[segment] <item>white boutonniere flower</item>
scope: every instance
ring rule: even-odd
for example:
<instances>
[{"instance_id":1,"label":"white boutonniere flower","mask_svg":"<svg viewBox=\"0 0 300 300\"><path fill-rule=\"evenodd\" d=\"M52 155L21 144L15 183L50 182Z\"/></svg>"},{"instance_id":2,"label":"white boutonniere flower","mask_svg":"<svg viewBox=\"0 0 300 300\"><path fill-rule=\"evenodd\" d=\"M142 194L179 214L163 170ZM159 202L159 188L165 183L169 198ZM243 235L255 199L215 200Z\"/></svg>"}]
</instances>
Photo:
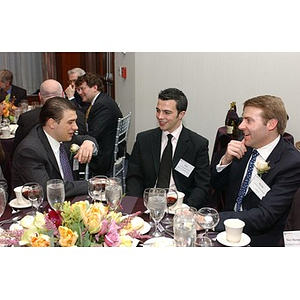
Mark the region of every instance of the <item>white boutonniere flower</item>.
<instances>
[{"instance_id":1,"label":"white boutonniere flower","mask_svg":"<svg viewBox=\"0 0 300 300\"><path fill-rule=\"evenodd\" d=\"M262 174L263 174L267 173L270 169L269 162L261 161L257 161L256 160L255 165L257 172L257 173L261 178Z\"/></svg>"},{"instance_id":2,"label":"white boutonniere flower","mask_svg":"<svg viewBox=\"0 0 300 300\"><path fill-rule=\"evenodd\" d=\"M80 147L78 146L80 145L75 144L71 144L70 149L70 151L71 157L77 154L78 151Z\"/></svg>"}]
</instances>

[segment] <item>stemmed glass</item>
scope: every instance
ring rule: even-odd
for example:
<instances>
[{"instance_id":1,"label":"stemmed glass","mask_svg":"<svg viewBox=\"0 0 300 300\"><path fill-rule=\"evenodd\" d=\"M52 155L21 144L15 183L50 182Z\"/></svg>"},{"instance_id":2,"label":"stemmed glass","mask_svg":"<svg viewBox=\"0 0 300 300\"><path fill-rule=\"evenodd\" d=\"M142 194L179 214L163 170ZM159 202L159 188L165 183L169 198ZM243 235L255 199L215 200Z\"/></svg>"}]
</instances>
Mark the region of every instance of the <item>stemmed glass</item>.
<instances>
[{"instance_id":1,"label":"stemmed glass","mask_svg":"<svg viewBox=\"0 0 300 300\"><path fill-rule=\"evenodd\" d=\"M106 183L105 194L106 199L109 209L113 211L117 211L121 204L122 198L122 182L120 178L114 177L110 177L112 178L108 178Z\"/></svg>"},{"instance_id":2,"label":"stemmed glass","mask_svg":"<svg viewBox=\"0 0 300 300\"><path fill-rule=\"evenodd\" d=\"M105 191L107 180L108 179L106 176L102 175L98 175L93 177L88 180L88 193L91 198L92 198L92 202L99 201L105 201Z\"/></svg>"},{"instance_id":3,"label":"stemmed glass","mask_svg":"<svg viewBox=\"0 0 300 300\"><path fill-rule=\"evenodd\" d=\"M60 210L65 199L65 191L64 184L63 180L59 179L51 179L47 181L47 199L49 204L53 210Z\"/></svg>"},{"instance_id":4,"label":"stemmed glass","mask_svg":"<svg viewBox=\"0 0 300 300\"><path fill-rule=\"evenodd\" d=\"M166 217L161 221L163 224L167 224L166 228L173 224L173 220L171 217L170 219L169 208L177 202L178 198L178 194L176 190L168 188L165 188L166 191L167 203Z\"/></svg>"},{"instance_id":5,"label":"stemmed glass","mask_svg":"<svg viewBox=\"0 0 300 300\"><path fill-rule=\"evenodd\" d=\"M159 237L163 235L159 232L158 231L158 225L164 216L167 207L166 190L162 188L152 188L149 192L149 194L147 206L150 211L150 215L154 222L155 226L155 230L153 234L154 237Z\"/></svg>"},{"instance_id":6,"label":"stemmed glass","mask_svg":"<svg viewBox=\"0 0 300 300\"><path fill-rule=\"evenodd\" d=\"M6 197L6 193L3 187L4 186L0 186L0 219L3 214L5 210L7 201Z\"/></svg>"},{"instance_id":7,"label":"stemmed glass","mask_svg":"<svg viewBox=\"0 0 300 300\"><path fill-rule=\"evenodd\" d=\"M205 236L209 238L208 233L209 229L214 229L214 228L219 222L219 214L217 210L213 208L209 207L203 207L196 212L196 218L198 225L205 229L205 232L203 236Z\"/></svg>"},{"instance_id":8,"label":"stemmed glass","mask_svg":"<svg viewBox=\"0 0 300 300\"><path fill-rule=\"evenodd\" d=\"M143 197L144 205L146 209L147 209L145 213L149 213L150 212L148 207L147 204L148 206L149 191L153 188L146 188L145 190L144 188ZM151 221L149 221L150 226L154 225L153 224L153 222Z\"/></svg>"},{"instance_id":9,"label":"stemmed glass","mask_svg":"<svg viewBox=\"0 0 300 300\"><path fill-rule=\"evenodd\" d=\"M21 193L23 197L31 202L31 210L28 214L34 216L38 210L38 208L41 204L44 198L44 194L42 186L39 183L35 182L30 182L25 184L24 184L21 189Z\"/></svg>"}]
</instances>

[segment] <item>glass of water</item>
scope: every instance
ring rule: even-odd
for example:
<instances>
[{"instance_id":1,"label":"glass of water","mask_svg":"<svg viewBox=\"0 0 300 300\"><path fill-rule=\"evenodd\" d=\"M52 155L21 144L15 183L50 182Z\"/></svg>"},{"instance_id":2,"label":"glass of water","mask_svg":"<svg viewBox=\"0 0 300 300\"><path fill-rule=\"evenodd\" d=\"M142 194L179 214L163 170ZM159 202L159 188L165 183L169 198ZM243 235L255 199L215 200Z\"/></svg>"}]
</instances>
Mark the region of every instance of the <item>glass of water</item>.
<instances>
[{"instance_id":1,"label":"glass of water","mask_svg":"<svg viewBox=\"0 0 300 300\"><path fill-rule=\"evenodd\" d=\"M176 247L194 247L194 245L196 237L196 222L195 215L194 211L186 207L184 208L180 208L176 209L173 221L174 238Z\"/></svg>"},{"instance_id":2,"label":"glass of water","mask_svg":"<svg viewBox=\"0 0 300 300\"><path fill-rule=\"evenodd\" d=\"M51 179L47 181L47 199L49 204L53 210L60 210L65 199L65 191L64 184L63 180L59 179Z\"/></svg>"},{"instance_id":3,"label":"glass of water","mask_svg":"<svg viewBox=\"0 0 300 300\"><path fill-rule=\"evenodd\" d=\"M122 199L122 182L120 178L115 177L111 177L106 181L105 194L106 199L109 209L113 211L117 211L120 208Z\"/></svg>"},{"instance_id":4,"label":"glass of water","mask_svg":"<svg viewBox=\"0 0 300 300\"><path fill-rule=\"evenodd\" d=\"M155 225L155 230L153 234L154 237L159 237L163 235L158 231L158 225L164 216L167 208L167 203L166 190L162 188L151 188L149 192L147 206L150 212L150 215Z\"/></svg>"}]
</instances>

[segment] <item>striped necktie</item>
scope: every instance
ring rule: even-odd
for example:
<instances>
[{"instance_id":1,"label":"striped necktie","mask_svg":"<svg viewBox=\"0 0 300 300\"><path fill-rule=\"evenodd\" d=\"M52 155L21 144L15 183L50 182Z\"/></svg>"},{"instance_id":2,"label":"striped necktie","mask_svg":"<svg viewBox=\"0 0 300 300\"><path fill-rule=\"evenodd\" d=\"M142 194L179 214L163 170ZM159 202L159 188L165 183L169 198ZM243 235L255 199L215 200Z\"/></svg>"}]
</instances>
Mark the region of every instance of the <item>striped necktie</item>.
<instances>
[{"instance_id":1,"label":"striped necktie","mask_svg":"<svg viewBox=\"0 0 300 300\"><path fill-rule=\"evenodd\" d=\"M74 181L73 175L70 164L67 154L67 153L63 145L63 143L60 143L59 153L60 159L60 163L63 171L64 177L64 181Z\"/></svg>"}]
</instances>

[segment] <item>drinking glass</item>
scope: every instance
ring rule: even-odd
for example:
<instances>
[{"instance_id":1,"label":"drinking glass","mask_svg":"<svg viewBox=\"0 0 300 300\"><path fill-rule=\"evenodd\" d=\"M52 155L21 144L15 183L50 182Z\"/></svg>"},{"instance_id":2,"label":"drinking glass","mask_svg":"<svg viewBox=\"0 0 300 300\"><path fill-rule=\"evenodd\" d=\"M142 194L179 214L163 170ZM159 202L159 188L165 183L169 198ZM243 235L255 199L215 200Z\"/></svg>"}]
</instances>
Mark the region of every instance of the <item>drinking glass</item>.
<instances>
[{"instance_id":1,"label":"drinking glass","mask_svg":"<svg viewBox=\"0 0 300 300\"><path fill-rule=\"evenodd\" d=\"M16 125L20 116L23 111L22 112L22 108L18 107L17 107L14 112L14 122Z\"/></svg>"},{"instance_id":2,"label":"drinking glass","mask_svg":"<svg viewBox=\"0 0 300 300\"><path fill-rule=\"evenodd\" d=\"M23 108L22 109L22 112L26 112L28 109L28 100L24 99L23 98L20 102L19 107Z\"/></svg>"},{"instance_id":3,"label":"drinking glass","mask_svg":"<svg viewBox=\"0 0 300 300\"><path fill-rule=\"evenodd\" d=\"M202 235L198 235L196 238L195 243L195 247L212 247L213 245L212 246L212 241L209 237Z\"/></svg>"},{"instance_id":4,"label":"drinking glass","mask_svg":"<svg viewBox=\"0 0 300 300\"><path fill-rule=\"evenodd\" d=\"M121 204L122 196L122 182L120 178L115 177L111 177L110 179L109 177L106 183L105 194L106 199L109 209L113 211L117 211L119 208Z\"/></svg>"},{"instance_id":5,"label":"drinking glass","mask_svg":"<svg viewBox=\"0 0 300 300\"><path fill-rule=\"evenodd\" d=\"M53 210L60 210L65 199L65 191L64 184L63 180L59 179L51 179L47 181L47 199L49 204Z\"/></svg>"},{"instance_id":6,"label":"drinking glass","mask_svg":"<svg viewBox=\"0 0 300 300\"><path fill-rule=\"evenodd\" d=\"M153 188L146 188L145 190L144 188L143 197L144 205L147 210L146 209L145 213L149 213L150 212L148 207L147 204L148 206L149 191ZM153 224L153 222L151 221L149 221L150 226L154 225Z\"/></svg>"},{"instance_id":7,"label":"drinking glass","mask_svg":"<svg viewBox=\"0 0 300 300\"><path fill-rule=\"evenodd\" d=\"M169 208L170 207L176 203L178 199L178 194L176 190L168 188L165 188L166 192L167 202L167 206L166 217L161 221L163 224L167 224L166 228L168 227L172 227L173 226L169 226L173 224L173 220L171 217L170 219Z\"/></svg>"},{"instance_id":8,"label":"drinking glass","mask_svg":"<svg viewBox=\"0 0 300 300\"><path fill-rule=\"evenodd\" d=\"M153 234L154 237L159 237L163 235L158 231L158 225L164 216L167 207L166 190L162 188L151 188L149 192L148 201L147 206L150 211L150 215L154 222L155 226L155 230Z\"/></svg>"},{"instance_id":9,"label":"drinking glass","mask_svg":"<svg viewBox=\"0 0 300 300\"><path fill-rule=\"evenodd\" d=\"M173 226L174 234L175 246L178 247L193 247L195 242L196 236L196 224L195 215L194 211L188 208L184 207L185 208L180 208L176 209L173 220Z\"/></svg>"},{"instance_id":10,"label":"drinking glass","mask_svg":"<svg viewBox=\"0 0 300 300\"><path fill-rule=\"evenodd\" d=\"M213 208L209 207L203 207L196 212L196 220L199 226L201 226L204 230L205 228L205 232L204 236L209 237L208 234L209 229L214 229L214 228L219 222L219 214L217 210Z\"/></svg>"},{"instance_id":11,"label":"drinking glass","mask_svg":"<svg viewBox=\"0 0 300 300\"><path fill-rule=\"evenodd\" d=\"M3 214L5 210L7 201L6 194L5 190L4 190L3 186L0 185L0 219Z\"/></svg>"},{"instance_id":12,"label":"drinking glass","mask_svg":"<svg viewBox=\"0 0 300 300\"><path fill-rule=\"evenodd\" d=\"M28 214L34 216L38 210L38 208L41 204L44 198L44 194L42 186L39 183L35 182L30 182L25 184L24 184L21 189L21 193L23 197L31 202L31 210Z\"/></svg>"},{"instance_id":13,"label":"drinking glass","mask_svg":"<svg viewBox=\"0 0 300 300\"><path fill-rule=\"evenodd\" d=\"M106 183L108 178L106 176L102 175L98 175L93 177L88 180L88 193L91 198L92 198L92 202L105 201L105 193Z\"/></svg>"}]
</instances>

